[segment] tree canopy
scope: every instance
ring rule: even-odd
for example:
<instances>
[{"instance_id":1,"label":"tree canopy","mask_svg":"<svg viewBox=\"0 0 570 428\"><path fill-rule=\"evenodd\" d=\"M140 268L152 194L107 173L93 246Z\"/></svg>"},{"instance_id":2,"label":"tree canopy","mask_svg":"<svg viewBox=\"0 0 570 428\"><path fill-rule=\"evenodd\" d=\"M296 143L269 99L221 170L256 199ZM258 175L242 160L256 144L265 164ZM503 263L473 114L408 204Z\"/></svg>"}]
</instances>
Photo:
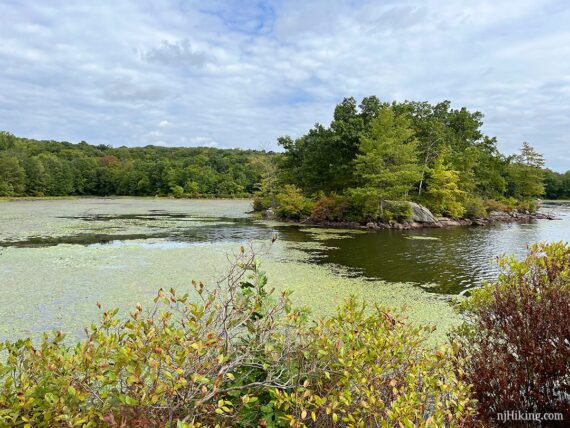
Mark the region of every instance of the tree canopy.
<instances>
[{"instance_id":1,"label":"tree canopy","mask_svg":"<svg viewBox=\"0 0 570 428\"><path fill-rule=\"evenodd\" d=\"M546 194L553 196L563 195L569 185L565 177L544 169L544 159L529 143L523 143L519 155L508 156L499 152L496 138L485 135L482 130L483 114L466 108L454 109L449 101L433 104L426 102L382 102L375 96L365 97L359 105L354 98L346 98L336 106L332 121L328 127L318 123L304 135L296 139L286 136L277 140L286 152L279 160L279 179L275 182L281 185L294 185L309 197L320 197L324 194L342 194L357 200L368 214L378 212L375 207L379 204L382 212L382 200L410 200L420 202L439 214L455 217L482 212L485 201L530 201Z\"/></svg>"},{"instance_id":2,"label":"tree canopy","mask_svg":"<svg viewBox=\"0 0 570 428\"><path fill-rule=\"evenodd\" d=\"M271 165L276 154L259 151L200 147L192 148L170 148L153 146L139 147L114 147L103 145L94 146L84 142L73 144L66 142L40 141L16 137L6 132L0 132L0 196L122 195L145 196L165 195L203 197L238 197L250 195L260 184L262 176Z\"/></svg>"}]
</instances>

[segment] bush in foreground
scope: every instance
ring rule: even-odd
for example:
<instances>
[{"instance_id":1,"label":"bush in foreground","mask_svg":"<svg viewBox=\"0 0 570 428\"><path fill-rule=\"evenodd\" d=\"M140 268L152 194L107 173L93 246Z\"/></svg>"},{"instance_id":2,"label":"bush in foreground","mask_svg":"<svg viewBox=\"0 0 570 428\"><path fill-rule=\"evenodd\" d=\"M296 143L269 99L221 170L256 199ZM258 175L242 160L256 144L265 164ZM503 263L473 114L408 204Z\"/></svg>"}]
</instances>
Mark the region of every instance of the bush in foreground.
<instances>
[{"instance_id":1,"label":"bush in foreground","mask_svg":"<svg viewBox=\"0 0 570 428\"><path fill-rule=\"evenodd\" d=\"M478 403L478 418L488 425L496 423L499 414L509 411L520 411L524 413L562 413L565 421L570 420L570 246L562 243L532 245L527 256L522 262L512 257L501 257L498 262L503 271L496 282L487 284L481 289L474 292L472 297L461 304L460 309L466 317L466 323L454 336L466 364L459 368L465 381L473 385L473 391Z\"/></svg>"},{"instance_id":2,"label":"bush in foreground","mask_svg":"<svg viewBox=\"0 0 570 428\"><path fill-rule=\"evenodd\" d=\"M384 426L461 426L473 412L468 386L453 373L452 366L459 361L449 347L436 350L424 345L429 329L413 327L380 308L368 309L356 300L349 301L330 319L309 324L303 310L292 309L287 293L273 296L254 256L243 251L237 255L226 279L209 288L200 283L194 283L198 300L160 290L151 309L145 312L139 304L128 319L118 319L116 310L104 312L102 321L86 330L87 338L73 347L66 345L63 334L57 333L36 345L29 339L3 343L0 351L7 355L0 365L0 426L33 427L80 426L191 427L214 426L272 427L289 426L341 427Z\"/></svg>"},{"instance_id":3,"label":"bush in foreground","mask_svg":"<svg viewBox=\"0 0 570 428\"><path fill-rule=\"evenodd\" d=\"M323 321L308 331L303 363L308 374L303 385L293 390L275 390L277 407L284 411L284 418L290 426L341 427L417 427L460 426L469 419L473 412L473 403L470 397L469 386L452 373L454 364L460 364L451 347L444 347L438 350L430 349L425 343L428 334L433 330L429 327L414 327L407 325L399 318L378 307L368 308L364 303L351 299L338 309L336 315Z\"/></svg>"}]
</instances>

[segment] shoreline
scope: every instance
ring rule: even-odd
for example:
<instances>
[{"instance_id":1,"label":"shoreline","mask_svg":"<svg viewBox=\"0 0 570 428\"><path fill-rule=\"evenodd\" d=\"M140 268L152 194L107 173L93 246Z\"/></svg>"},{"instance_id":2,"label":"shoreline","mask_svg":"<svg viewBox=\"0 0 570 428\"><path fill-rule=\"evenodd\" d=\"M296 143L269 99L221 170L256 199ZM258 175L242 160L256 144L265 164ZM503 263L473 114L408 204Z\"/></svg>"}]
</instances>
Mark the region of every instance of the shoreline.
<instances>
[{"instance_id":1,"label":"shoreline","mask_svg":"<svg viewBox=\"0 0 570 428\"><path fill-rule=\"evenodd\" d=\"M456 219L443 217L437 218L436 222L423 222L411 220L407 220L400 222L395 221L383 222L369 222L365 224L349 221L343 222L319 221L309 218L299 221L285 219L264 217L264 219L277 221L285 223L295 223L303 225L326 228L336 228L366 230L412 230L428 228L447 228L473 226L490 226L495 224L516 223L528 223L537 220L561 220L553 214L547 213L523 213L491 212L489 216L484 218L466 219Z\"/></svg>"}]
</instances>

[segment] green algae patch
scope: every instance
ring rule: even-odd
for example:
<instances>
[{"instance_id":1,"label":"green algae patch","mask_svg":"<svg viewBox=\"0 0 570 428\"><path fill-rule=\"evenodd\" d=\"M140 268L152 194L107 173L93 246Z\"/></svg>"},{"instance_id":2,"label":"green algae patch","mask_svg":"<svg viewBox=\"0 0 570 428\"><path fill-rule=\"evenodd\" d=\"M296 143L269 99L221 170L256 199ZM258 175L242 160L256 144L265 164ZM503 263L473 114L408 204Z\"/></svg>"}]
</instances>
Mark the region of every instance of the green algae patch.
<instances>
[{"instance_id":1,"label":"green algae patch","mask_svg":"<svg viewBox=\"0 0 570 428\"><path fill-rule=\"evenodd\" d=\"M37 338L45 331L59 329L68 333L70 339L82 337L84 328L101 317L97 302L105 309L118 307L125 317L138 301L148 309L158 289L172 287L181 292L190 291L192 279L211 282L224 276L234 253L238 252L241 244L252 242L273 287L279 290L291 289L295 304L309 307L315 318L329 314L349 296L354 295L374 304L395 308L407 305L406 314L412 322L434 324L438 327L433 340L440 340L457 319L447 302L447 296L427 292L412 284L365 280L335 264L321 264L325 252L336 249L343 239L353 243L355 235L365 237L368 232L359 230L314 228L278 222L253 222L248 216L252 202L245 200L201 200L76 198L63 200L15 201L1 205L0 214L0 258L0 296L1 308L0 339L30 336ZM272 234L284 236L271 245Z\"/></svg>"},{"instance_id":2,"label":"green algae patch","mask_svg":"<svg viewBox=\"0 0 570 428\"><path fill-rule=\"evenodd\" d=\"M359 233L365 233L367 232L356 230L334 229L308 228L302 228L301 231L310 234L311 238L312 239L320 241L328 240L343 239L350 239L355 235Z\"/></svg>"},{"instance_id":3,"label":"green algae patch","mask_svg":"<svg viewBox=\"0 0 570 428\"><path fill-rule=\"evenodd\" d=\"M180 230L185 227L213 226L217 223L227 225L231 223L228 219L241 220L248 220L248 212L251 208L251 200L190 200L114 198L71 198L73 199L27 200L17 200L4 205L0 211L0 243L23 242L32 239L42 239L56 243L57 238L64 238L74 235L93 233L118 235L117 239L126 238L130 235L138 236L147 235L152 238L161 232ZM63 243L70 241L63 239Z\"/></svg>"},{"instance_id":4,"label":"green algae patch","mask_svg":"<svg viewBox=\"0 0 570 428\"><path fill-rule=\"evenodd\" d=\"M76 245L61 245L43 248L6 248L1 255L0 278L3 286L0 290L0 301L10 303L3 307L3 322L0 326L0 339L28 336L38 337L45 331L59 329L69 333L71 337L81 337L83 328L99 318L101 311L96 307L99 301L104 308L120 308L125 315L138 301L148 308L158 289L172 287L182 292L190 291L192 279L211 282L224 277L233 255L239 251L239 245L231 243L173 246L168 242L159 239L152 240L124 242L120 245L80 246ZM308 263L301 249L284 242L272 244L257 242L254 246L269 277L269 284L277 290L292 290L294 304L309 307L315 317L332 314L335 308L351 295L355 295L371 303L393 308L407 305L406 314L412 322L430 323L438 326L434 338L441 339L444 333L457 319L446 300L439 295L428 293L410 284L397 284L346 277L340 270Z\"/></svg>"},{"instance_id":5,"label":"green algae patch","mask_svg":"<svg viewBox=\"0 0 570 428\"><path fill-rule=\"evenodd\" d=\"M301 306L308 306L315 317L331 315L336 307L352 295L362 299L372 305L376 304L394 310L405 308L403 313L411 323L435 325L436 329L432 336L433 343L444 341L447 333L451 328L459 324L460 319L450 304L450 296L441 294L429 293L410 283L392 283L351 277L343 273L340 268L298 262L282 263L276 262L270 259L265 259L263 265L269 276L269 283L281 290L286 289L293 291L292 298L293 302Z\"/></svg>"},{"instance_id":6,"label":"green algae patch","mask_svg":"<svg viewBox=\"0 0 570 428\"><path fill-rule=\"evenodd\" d=\"M300 230L305 232L319 234L332 234L337 235L341 234L346 236L347 235L363 234L367 233L366 231L357 229L325 228L305 227Z\"/></svg>"}]
</instances>

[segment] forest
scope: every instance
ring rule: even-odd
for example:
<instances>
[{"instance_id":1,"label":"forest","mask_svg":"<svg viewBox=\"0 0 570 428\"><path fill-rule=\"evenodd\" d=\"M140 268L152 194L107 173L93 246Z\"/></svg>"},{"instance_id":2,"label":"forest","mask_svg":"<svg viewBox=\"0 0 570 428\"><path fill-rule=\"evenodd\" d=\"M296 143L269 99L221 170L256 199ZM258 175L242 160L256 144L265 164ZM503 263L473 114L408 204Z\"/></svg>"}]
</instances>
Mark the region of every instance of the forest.
<instances>
[{"instance_id":1,"label":"forest","mask_svg":"<svg viewBox=\"0 0 570 428\"><path fill-rule=\"evenodd\" d=\"M330 220L342 218L363 220L401 215L396 204L384 211L385 204L378 201L413 201L423 204L438 215L452 217L482 216L489 208L520 207L531 210L537 197L553 199L570 198L570 171L560 173L545 169L543 156L527 143L523 143L519 155L505 155L499 152L496 139L482 133L483 114L462 108L453 110L449 101L432 104L425 102L383 102L371 95L358 104L354 98L346 98L335 108L332 123L327 127L318 123L300 138L281 137L277 140L285 153L202 147L112 147L108 145L91 145L83 141L77 144L19 138L7 132L0 132L0 196L53 196L82 195L107 196L248 197L256 194L256 209L275 208L283 217L298 218L309 215L315 209Z\"/></svg>"},{"instance_id":2,"label":"forest","mask_svg":"<svg viewBox=\"0 0 570 428\"><path fill-rule=\"evenodd\" d=\"M115 148L105 145L91 145L84 142L73 144L66 142L40 141L16 137L6 132L0 132L0 196L51 196L84 195L106 196L113 195L147 196L204 197L242 197L251 195L260 179L260 172L273 154L260 151L201 147L189 148L169 148L156 146Z\"/></svg>"},{"instance_id":3,"label":"forest","mask_svg":"<svg viewBox=\"0 0 570 428\"><path fill-rule=\"evenodd\" d=\"M449 101L432 104L425 102L382 102L375 96L365 97L359 105L354 98L346 98L335 107L333 119L328 127L318 124L297 140L287 136L278 139L284 153L278 160L278 179L264 180L263 193L256 201L256 208L262 210L271 207L281 217L293 218L310 217L317 220L337 221L342 220L370 221L406 218L408 204L399 204L400 201L413 201L425 205L436 215L455 218L484 217L489 211L516 209L531 211L536 208L536 200L541 197L560 198L570 195L570 172L561 174L545 169L544 157L525 141L517 155L504 155L498 150L496 138L485 135L482 130L483 114L463 109L453 109Z\"/></svg>"}]
</instances>

